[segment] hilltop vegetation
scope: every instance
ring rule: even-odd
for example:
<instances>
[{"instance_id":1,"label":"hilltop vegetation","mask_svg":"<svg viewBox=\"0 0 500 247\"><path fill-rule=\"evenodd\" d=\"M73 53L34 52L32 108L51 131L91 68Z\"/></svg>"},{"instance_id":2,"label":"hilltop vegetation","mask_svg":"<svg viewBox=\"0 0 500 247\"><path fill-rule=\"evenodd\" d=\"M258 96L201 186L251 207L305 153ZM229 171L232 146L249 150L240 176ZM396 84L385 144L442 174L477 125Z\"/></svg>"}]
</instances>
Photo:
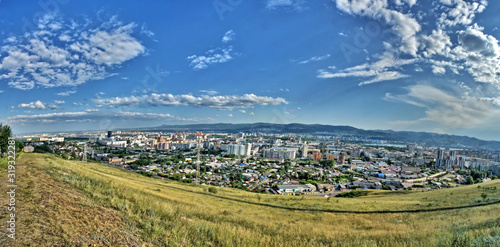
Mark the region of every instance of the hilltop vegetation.
<instances>
[{"instance_id":1,"label":"hilltop vegetation","mask_svg":"<svg viewBox=\"0 0 500 247\"><path fill-rule=\"evenodd\" d=\"M216 193L207 186L187 185L175 182L149 178L135 173L96 163L85 163L64 160L48 154L22 154L17 161L20 187L19 230L18 246L30 245L41 246L57 245L74 246L93 244L109 246L125 245L130 246L358 246L494 246L500 245L500 205L496 204L471 208L419 213L354 214L350 213L330 213L318 211L327 209L368 211L379 210L410 210L459 206L492 202L500 200L500 192L491 188L500 186L500 182L494 181L477 185L425 192L406 191L402 192L372 191L365 196L354 198L336 198L285 196L258 194L227 188L217 188ZM296 210L284 209L279 207L296 208ZM1 197L3 205L6 197Z\"/></svg>"}]
</instances>

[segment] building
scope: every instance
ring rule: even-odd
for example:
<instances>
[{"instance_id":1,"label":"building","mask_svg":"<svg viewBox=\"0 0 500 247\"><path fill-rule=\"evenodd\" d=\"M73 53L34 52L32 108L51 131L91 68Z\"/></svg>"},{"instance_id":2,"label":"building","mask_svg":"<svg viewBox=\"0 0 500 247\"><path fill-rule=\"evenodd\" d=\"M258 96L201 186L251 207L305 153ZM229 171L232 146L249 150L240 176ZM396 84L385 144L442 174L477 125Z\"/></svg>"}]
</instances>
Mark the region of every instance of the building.
<instances>
[{"instance_id":1,"label":"building","mask_svg":"<svg viewBox=\"0 0 500 247\"><path fill-rule=\"evenodd\" d=\"M315 161L320 161L322 156L321 152L317 150L313 151L313 152L310 158L314 159L312 160Z\"/></svg>"},{"instance_id":2,"label":"building","mask_svg":"<svg viewBox=\"0 0 500 247\"><path fill-rule=\"evenodd\" d=\"M231 154L243 156L250 156L252 148L252 144L248 143L244 144L228 144L226 150L228 154Z\"/></svg>"},{"instance_id":3,"label":"building","mask_svg":"<svg viewBox=\"0 0 500 247\"><path fill-rule=\"evenodd\" d=\"M311 188L305 185L295 184L287 184L285 185L278 185L277 188L278 193L282 194L285 193L297 193L312 192Z\"/></svg>"},{"instance_id":4,"label":"building","mask_svg":"<svg viewBox=\"0 0 500 247\"><path fill-rule=\"evenodd\" d=\"M263 155L263 157L271 159L290 159L292 160L296 158L296 154L297 150L296 148L276 147L272 147L274 148L264 150Z\"/></svg>"},{"instance_id":5,"label":"building","mask_svg":"<svg viewBox=\"0 0 500 247\"><path fill-rule=\"evenodd\" d=\"M34 152L34 147L32 146L26 146L23 148L23 152L27 153L31 153Z\"/></svg>"},{"instance_id":6,"label":"building","mask_svg":"<svg viewBox=\"0 0 500 247\"><path fill-rule=\"evenodd\" d=\"M302 147L302 151L301 149L302 153L302 157L307 157L308 151L308 147L307 142L304 142L303 146Z\"/></svg>"},{"instance_id":7,"label":"building","mask_svg":"<svg viewBox=\"0 0 500 247\"><path fill-rule=\"evenodd\" d=\"M111 138L112 136L112 131L108 131L107 136L107 138Z\"/></svg>"}]
</instances>

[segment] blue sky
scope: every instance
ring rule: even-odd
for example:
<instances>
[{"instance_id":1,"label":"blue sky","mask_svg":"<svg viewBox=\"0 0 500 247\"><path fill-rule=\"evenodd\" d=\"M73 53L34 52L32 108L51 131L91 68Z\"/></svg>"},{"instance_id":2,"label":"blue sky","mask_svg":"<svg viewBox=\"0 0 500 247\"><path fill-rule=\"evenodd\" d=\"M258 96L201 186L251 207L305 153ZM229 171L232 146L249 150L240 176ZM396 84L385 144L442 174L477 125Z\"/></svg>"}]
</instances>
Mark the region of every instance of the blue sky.
<instances>
[{"instance_id":1,"label":"blue sky","mask_svg":"<svg viewBox=\"0 0 500 247\"><path fill-rule=\"evenodd\" d=\"M170 1L84 1L67 0L25 1L1 0L0 8L0 121L11 125L16 133L73 130L103 130L127 127L149 127L163 124L272 122L277 123L314 123L352 126L361 128L424 131L472 136L490 140L500 140L500 50L498 40L500 33L500 4L493 1L442 0L438 1L400 0L260 0Z\"/></svg>"}]
</instances>

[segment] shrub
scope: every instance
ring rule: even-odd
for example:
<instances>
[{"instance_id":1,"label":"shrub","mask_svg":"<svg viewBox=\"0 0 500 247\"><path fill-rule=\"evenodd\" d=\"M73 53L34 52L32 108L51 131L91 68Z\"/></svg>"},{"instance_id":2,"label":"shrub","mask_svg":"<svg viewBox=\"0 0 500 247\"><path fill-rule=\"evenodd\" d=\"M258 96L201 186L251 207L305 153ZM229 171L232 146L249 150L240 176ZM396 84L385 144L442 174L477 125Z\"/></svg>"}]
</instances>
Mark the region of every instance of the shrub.
<instances>
[{"instance_id":1,"label":"shrub","mask_svg":"<svg viewBox=\"0 0 500 247\"><path fill-rule=\"evenodd\" d=\"M343 192L335 196L338 197L353 198L367 195L369 192L367 191L359 190L356 190L348 192Z\"/></svg>"},{"instance_id":2,"label":"shrub","mask_svg":"<svg viewBox=\"0 0 500 247\"><path fill-rule=\"evenodd\" d=\"M217 194L218 191L217 188L213 187L210 187L208 190L208 192L215 194Z\"/></svg>"}]
</instances>

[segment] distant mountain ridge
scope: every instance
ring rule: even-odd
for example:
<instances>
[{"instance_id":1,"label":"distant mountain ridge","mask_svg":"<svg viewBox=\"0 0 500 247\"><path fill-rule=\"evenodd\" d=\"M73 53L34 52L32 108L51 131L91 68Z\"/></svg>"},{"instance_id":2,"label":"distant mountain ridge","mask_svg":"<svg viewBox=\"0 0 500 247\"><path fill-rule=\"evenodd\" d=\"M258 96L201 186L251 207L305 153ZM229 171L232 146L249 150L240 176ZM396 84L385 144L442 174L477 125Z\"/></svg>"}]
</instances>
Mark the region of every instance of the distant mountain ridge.
<instances>
[{"instance_id":1,"label":"distant mountain ridge","mask_svg":"<svg viewBox=\"0 0 500 247\"><path fill-rule=\"evenodd\" d=\"M423 132L383 130L364 130L349 126L338 126L315 124L302 124L298 123L284 124L262 123L246 123L242 124L220 123L215 124L200 124L178 125L166 125L150 128L141 128L141 130L150 131L163 131L168 132L195 131L236 133L243 132L286 133L324 135L352 136L391 141L412 142L421 145L441 147L464 148L500 150L500 141L486 141L471 137Z\"/></svg>"}]
</instances>

